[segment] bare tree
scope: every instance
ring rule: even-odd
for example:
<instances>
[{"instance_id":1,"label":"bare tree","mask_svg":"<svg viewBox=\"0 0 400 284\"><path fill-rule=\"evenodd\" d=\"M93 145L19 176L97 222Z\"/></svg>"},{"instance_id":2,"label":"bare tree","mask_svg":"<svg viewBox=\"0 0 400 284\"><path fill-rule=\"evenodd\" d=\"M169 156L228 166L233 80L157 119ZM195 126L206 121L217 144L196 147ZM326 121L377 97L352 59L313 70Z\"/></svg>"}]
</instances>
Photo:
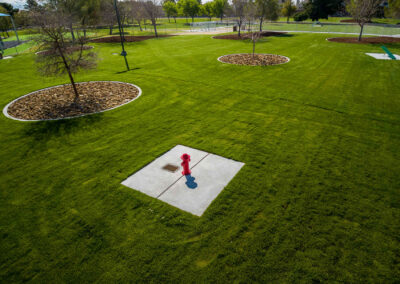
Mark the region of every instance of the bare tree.
<instances>
[{"instance_id":1,"label":"bare tree","mask_svg":"<svg viewBox=\"0 0 400 284\"><path fill-rule=\"evenodd\" d=\"M145 2L143 2L143 6L146 16L151 22L154 28L155 36L158 37L157 28L157 20L162 14L162 8L158 0L148 0Z\"/></svg>"},{"instance_id":2,"label":"bare tree","mask_svg":"<svg viewBox=\"0 0 400 284\"><path fill-rule=\"evenodd\" d=\"M259 39L261 36L261 32L256 32L252 30L252 23L254 23L258 15L258 7L260 7L253 2L248 2L245 7L244 10L245 19L248 24L249 28L250 39L251 39L253 49L252 54L252 58L254 59L256 44Z\"/></svg>"},{"instance_id":3,"label":"bare tree","mask_svg":"<svg viewBox=\"0 0 400 284\"><path fill-rule=\"evenodd\" d=\"M129 7L127 2L123 1L117 1L118 12L120 17L122 31L124 35L125 34L124 29L126 21L127 22L129 15ZM125 41L125 38L124 39Z\"/></svg>"},{"instance_id":4,"label":"bare tree","mask_svg":"<svg viewBox=\"0 0 400 284\"><path fill-rule=\"evenodd\" d=\"M140 31L143 31L142 26L141 24L143 20L143 23L146 16L144 9L144 7L143 2L135 1L136 0L132 0L129 2L130 6L130 14L132 18L136 21L139 27Z\"/></svg>"},{"instance_id":5,"label":"bare tree","mask_svg":"<svg viewBox=\"0 0 400 284\"><path fill-rule=\"evenodd\" d=\"M359 36L358 41L361 41L363 32L364 26L366 23L370 22L373 17L377 12L379 8L382 1L380 0L349 0L347 4L347 8L348 12L352 15L353 19L358 23L361 29L360 32Z\"/></svg>"},{"instance_id":6,"label":"bare tree","mask_svg":"<svg viewBox=\"0 0 400 284\"><path fill-rule=\"evenodd\" d=\"M101 19L103 23L104 24L108 26L109 26L109 33L111 36L113 32L113 28L117 21L117 19L115 11L114 4L113 0L101 0L100 8L101 12Z\"/></svg>"},{"instance_id":7,"label":"bare tree","mask_svg":"<svg viewBox=\"0 0 400 284\"><path fill-rule=\"evenodd\" d=\"M232 2L234 13L238 27L238 35L240 38L241 34L241 29L244 22L245 16L245 8L248 2L247 0L233 0Z\"/></svg>"},{"instance_id":8,"label":"bare tree","mask_svg":"<svg viewBox=\"0 0 400 284\"><path fill-rule=\"evenodd\" d=\"M68 38L65 26L68 20L62 13L53 11L49 12L43 12L35 15L35 22L40 28L40 35L35 39L39 46L39 50L47 50L37 56L38 71L45 76L54 76L68 74L72 86L75 94L74 104L78 107L79 98L79 94L76 87L73 75L83 69L91 69L96 67L96 54L93 52L85 52L84 47L86 43L86 39L77 32L77 36L74 42L69 36Z\"/></svg>"},{"instance_id":9,"label":"bare tree","mask_svg":"<svg viewBox=\"0 0 400 284\"><path fill-rule=\"evenodd\" d=\"M63 14L64 20L68 26L73 40L75 40L74 28L74 24L78 17L78 13L80 6L80 5L79 1L75 0L49 0L48 3L49 6L56 11Z\"/></svg>"}]
</instances>

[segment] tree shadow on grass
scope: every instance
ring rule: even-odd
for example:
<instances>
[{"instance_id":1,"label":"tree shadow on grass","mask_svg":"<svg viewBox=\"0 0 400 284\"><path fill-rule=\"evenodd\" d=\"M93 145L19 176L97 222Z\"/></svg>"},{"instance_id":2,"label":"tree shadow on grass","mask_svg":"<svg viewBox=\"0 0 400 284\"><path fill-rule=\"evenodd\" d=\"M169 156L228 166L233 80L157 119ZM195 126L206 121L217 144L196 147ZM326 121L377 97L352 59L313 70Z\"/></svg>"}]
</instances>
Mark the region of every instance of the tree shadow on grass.
<instances>
[{"instance_id":1,"label":"tree shadow on grass","mask_svg":"<svg viewBox=\"0 0 400 284\"><path fill-rule=\"evenodd\" d=\"M122 74L132 71L138 70L142 69L139 67L135 67L137 68L130 68L130 70L126 70L117 72L114 73L116 74Z\"/></svg>"},{"instance_id":2,"label":"tree shadow on grass","mask_svg":"<svg viewBox=\"0 0 400 284\"><path fill-rule=\"evenodd\" d=\"M55 138L58 138L96 127L98 126L103 119L103 113L99 113L95 114L82 117L78 117L69 119L65 119L49 121L44 121L28 123L28 125L23 129L22 136L27 139L27 143L29 144L29 148L42 149L46 148L48 142Z\"/></svg>"},{"instance_id":3,"label":"tree shadow on grass","mask_svg":"<svg viewBox=\"0 0 400 284\"><path fill-rule=\"evenodd\" d=\"M290 33L286 33L279 35L275 36L277 37L293 37L297 35L292 34L289 32Z\"/></svg>"}]
</instances>

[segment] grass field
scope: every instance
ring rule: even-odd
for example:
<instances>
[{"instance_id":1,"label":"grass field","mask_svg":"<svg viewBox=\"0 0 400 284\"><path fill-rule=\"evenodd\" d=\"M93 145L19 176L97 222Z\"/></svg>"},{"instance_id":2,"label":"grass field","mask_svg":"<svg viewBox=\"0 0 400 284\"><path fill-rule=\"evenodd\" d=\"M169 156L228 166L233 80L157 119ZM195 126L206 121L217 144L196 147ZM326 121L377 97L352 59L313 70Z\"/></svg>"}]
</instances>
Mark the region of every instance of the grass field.
<instances>
[{"instance_id":1,"label":"grass field","mask_svg":"<svg viewBox=\"0 0 400 284\"><path fill-rule=\"evenodd\" d=\"M125 72L123 58L111 54L120 51L119 44L95 44L100 59L98 69L77 75L77 81L112 80L134 83L143 89L142 97L130 104L105 113L63 121L27 123L0 117L0 282L76 283L81 282L227 282L247 283L252 282L377 282L394 283L400 281L400 61L377 61L364 52L382 52L379 46L330 43L323 34L294 34L265 39L257 45L256 51L287 56L292 60L287 64L269 67L250 67L222 64L215 59L223 54L251 52L251 43L213 39L209 36L179 36L127 44L128 58L133 71ZM245 166L200 218L121 185L122 180L177 144L182 144L243 162ZM36 73L33 54L28 53L0 62L0 108L14 99L34 90L67 82L67 78L44 79ZM394 53L400 54L400 44L387 46Z\"/></svg>"}]
</instances>

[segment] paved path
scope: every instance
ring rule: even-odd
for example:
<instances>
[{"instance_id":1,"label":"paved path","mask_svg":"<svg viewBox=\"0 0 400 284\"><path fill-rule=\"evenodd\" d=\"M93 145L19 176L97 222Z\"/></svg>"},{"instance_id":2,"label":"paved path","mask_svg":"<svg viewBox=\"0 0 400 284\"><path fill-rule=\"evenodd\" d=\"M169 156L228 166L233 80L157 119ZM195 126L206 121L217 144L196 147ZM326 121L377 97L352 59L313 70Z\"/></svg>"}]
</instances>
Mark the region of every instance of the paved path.
<instances>
[{"instance_id":1,"label":"paved path","mask_svg":"<svg viewBox=\"0 0 400 284\"><path fill-rule=\"evenodd\" d=\"M4 41L3 39L4 49L12 48L19 45L24 43L28 41L20 41L18 44L18 41Z\"/></svg>"}]
</instances>

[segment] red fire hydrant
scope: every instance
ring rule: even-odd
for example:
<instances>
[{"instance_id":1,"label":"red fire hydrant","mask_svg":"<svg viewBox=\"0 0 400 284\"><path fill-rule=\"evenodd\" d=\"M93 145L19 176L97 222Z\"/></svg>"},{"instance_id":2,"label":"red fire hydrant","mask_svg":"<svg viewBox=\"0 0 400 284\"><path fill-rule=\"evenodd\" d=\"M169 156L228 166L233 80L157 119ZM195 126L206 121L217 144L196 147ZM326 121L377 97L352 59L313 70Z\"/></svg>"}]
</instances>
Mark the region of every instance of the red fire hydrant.
<instances>
[{"instance_id":1,"label":"red fire hydrant","mask_svg":"<svg viewBox=\"0 0 400 284\"><path fill-rule=\"evenodd\" d=\"M182 155L181 158L183 162L181 164L183 167L182 175L190 175L191 173L190 168L189 170L190 155L189 155L185 153L185 154Z\"/></svg>"}]
</instances>

